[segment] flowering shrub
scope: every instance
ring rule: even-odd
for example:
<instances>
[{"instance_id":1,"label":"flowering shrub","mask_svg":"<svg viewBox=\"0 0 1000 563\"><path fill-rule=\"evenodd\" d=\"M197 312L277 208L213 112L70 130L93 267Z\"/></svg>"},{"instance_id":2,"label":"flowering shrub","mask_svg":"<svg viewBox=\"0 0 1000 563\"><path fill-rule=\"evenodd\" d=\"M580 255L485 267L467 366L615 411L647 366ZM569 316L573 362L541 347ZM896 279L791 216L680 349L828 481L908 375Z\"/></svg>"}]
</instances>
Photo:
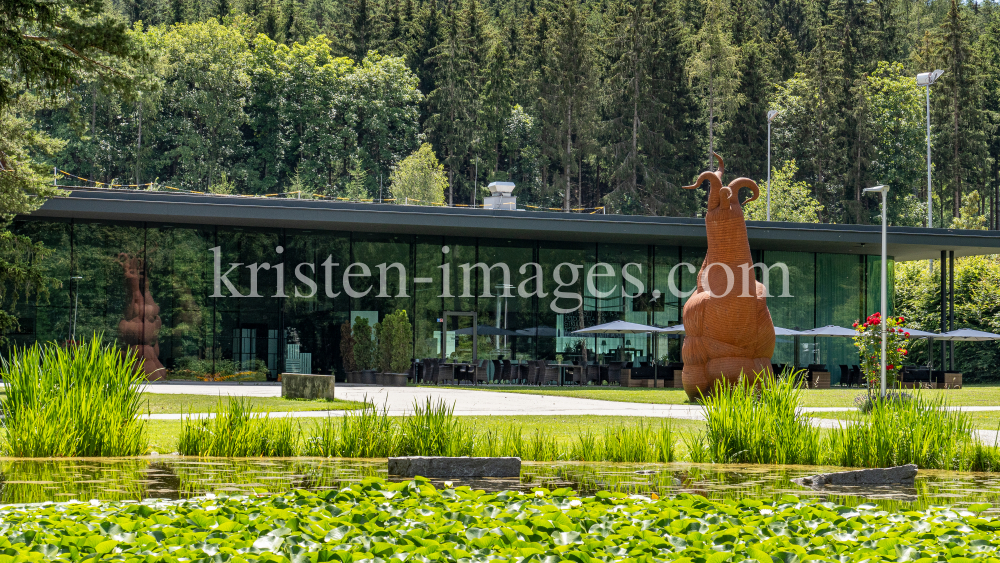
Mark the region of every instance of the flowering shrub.
<instances>
[{"instance_id":1,"label":"flowering shrub","mask_svg":"<svg viewBox=\"0 0 1000 563\"><path fill-rule=\"evenodd\" d=\"M854 342L858 349L861 367L863 373L870 387L878 387L880 383L881 325L882 320L880 312L876 312L868 317L863 323L855 322L853 326L857 331ZM893 387L897 382L897 377L908 354L909 334L903 325L906 319L899 317L886 317L886 373L887 387Z\"/></svg>"}]
</instances>

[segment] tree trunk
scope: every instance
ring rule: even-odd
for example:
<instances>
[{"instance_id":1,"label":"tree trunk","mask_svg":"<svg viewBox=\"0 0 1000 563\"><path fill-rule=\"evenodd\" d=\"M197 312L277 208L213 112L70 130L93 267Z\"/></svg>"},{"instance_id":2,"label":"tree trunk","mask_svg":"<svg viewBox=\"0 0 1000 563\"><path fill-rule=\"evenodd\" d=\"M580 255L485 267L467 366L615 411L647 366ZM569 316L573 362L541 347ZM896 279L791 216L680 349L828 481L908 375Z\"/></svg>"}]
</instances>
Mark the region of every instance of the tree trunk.
<instances>
[{"instance_id":1,"label":"tree trunk","mask_svg":"<svg viewBox=\"0 0 1000 563\"><path fill-rule=\"evenodd\" d=\"M959 133L959 116L957 84L957 78L952 100L953 138L953 162L952 164L954 173L953 214L956 218L960 216L962 191L961 180L961 167L959 157L960 150Z\"/></svg>"},{"instance_id":2,"label":"tree trunk","mask_svg":"<svg viewBox=\"0 0 1000 563\"><path fill-rule=\"evenodd\" d=\"M709 72L710 92L709 104L710 108L709 119L709 125L708 129L709 135L708 168L709 171L714 170L713 164L714 142L713 132L714 118L714 78L713 69L710 68Z\"/></svg>"},{"instance_id":3,"label":"tree trunk","mask_svg":"<svg viewBox=\"0 0 1000 563\"><path fill-rule=\"evenodd\" d=\"M566 184L564 202L564 211L570 212L571 184L571 162L572 138L571 134L572 128L572 101L567 106L567 134L566 155L564 169L564 173Z\"/></svg>"},{"instance_id":4,"label":"tree trunk","mask_svg":"<svg viewBox=\"0 0 1000 563\"><path fill-rule=\"evenodd\" d=\"M140 97L138 108L138 131L137 144L136 167L136 184L137 190L141 181L141 150L142 128L142 101Z\"/></svg>"},{"instance_id":5,"label":"tree trunk","mask_svg":"<svg viewBox=\"0 0 1000 563\"><path fill-rule=\"evenodd\" d=\"M97 146L98 146L96 135L96 106L97 86L95 82L92 91L92 110L90 134L92 139L91 143L93 147L92 166L91 173L90 175L92 180L96 181Z\"/></svg>"}]
</instances>

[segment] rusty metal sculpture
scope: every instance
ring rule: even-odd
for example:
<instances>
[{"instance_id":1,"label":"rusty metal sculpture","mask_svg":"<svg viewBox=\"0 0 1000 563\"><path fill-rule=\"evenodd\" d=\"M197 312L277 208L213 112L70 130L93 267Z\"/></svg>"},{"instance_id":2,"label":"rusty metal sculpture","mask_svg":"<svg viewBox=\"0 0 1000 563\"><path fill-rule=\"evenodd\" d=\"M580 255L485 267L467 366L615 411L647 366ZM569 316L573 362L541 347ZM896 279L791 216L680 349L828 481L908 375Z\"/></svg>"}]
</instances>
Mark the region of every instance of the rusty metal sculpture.
<instances>
[{"instance_id":1,"label":"rusty metal sculpture","mask_svg":"<svg viewBox=\"0 0 1000 563\"><path fill-rule=\"evenodd\" d=\"M122 319L119 324L119 339L134 350L138 359L143 360L143 370L149 380L158 380L164 378L166 374L165 369L159 359L158 335L162 324L159 314L159 307L155 302L150 292L144 262L141 257L120 253L117 260L123 266L128 301Z\"/></svg>"},{"instance_id":2,"label":"rusty metal sculpture","mask_svg":"<svg viewBox=\"0 0 1000 563\"><path fill-rule=\"evenodd\" d=\"M743 210L738 198L739 188L749 188L753 194L744 204L759 198L759 189L755 182L747 178L734 179L727 187L722 182L724 163L720 156L713 153L719 164L719 170L702 172L695 184L684 188L695 189L705 181L709 181L708 209L705 219L707 232L708 250L697 279L697 287L684 306L683 319L686 335L682 350L684 365L682 375L683 386L689 398L694 400L711 393L714 386L725 382L736 383L742 375L752 378L756 373L771 373L771 360L775 344L775 332L766 302L766 288L753 277L753 267Z\"/></svg>"}]
</instances>

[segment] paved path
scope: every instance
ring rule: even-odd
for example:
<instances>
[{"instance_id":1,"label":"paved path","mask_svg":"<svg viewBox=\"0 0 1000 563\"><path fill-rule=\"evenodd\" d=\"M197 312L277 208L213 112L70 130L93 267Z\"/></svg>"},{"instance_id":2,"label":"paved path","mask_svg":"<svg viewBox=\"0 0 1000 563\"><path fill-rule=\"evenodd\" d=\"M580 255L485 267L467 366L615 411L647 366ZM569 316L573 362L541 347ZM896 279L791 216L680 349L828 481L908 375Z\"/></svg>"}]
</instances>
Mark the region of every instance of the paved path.
<instances>
[{"instance_id":1,"label":"paved path","mask_svg":"<svg viewBox=\"0 0 1000 563\"><path fill-rule=\"evenodd\" d=\"M370 400L380 407L386 406L390 415L404 415L412 412L415 401L423 404L427 399L444 401L455 406L455 414L462 416L495 415L580 415L637 416L688 419L702 419L702 407L694 405L671 405L622 402L567 397L446 388L416 387L388 387L342 384L337 386L336 395L338 399L359 401ZM147 385L147 391L151 393L223 395L262 397L280 397L280 385L188 385L155 383ZM341 416L345 411L303 411L292 414L297 417ZM179 419L180 415L151 415L152 419Z\"/></svg>"}]
</instances>

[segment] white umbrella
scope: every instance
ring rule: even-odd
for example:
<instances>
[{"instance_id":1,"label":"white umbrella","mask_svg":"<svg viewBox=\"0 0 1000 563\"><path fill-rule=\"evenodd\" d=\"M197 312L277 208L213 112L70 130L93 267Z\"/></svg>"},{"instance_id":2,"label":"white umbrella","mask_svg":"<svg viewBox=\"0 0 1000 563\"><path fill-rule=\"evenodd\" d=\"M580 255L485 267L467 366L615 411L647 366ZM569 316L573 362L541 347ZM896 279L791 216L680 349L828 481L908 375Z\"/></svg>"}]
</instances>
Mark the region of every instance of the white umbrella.
<instances>
[{"instance_id":1,"label":"white umbrella","mask_svg":"<svg viewBox=\"0 0 1000 563\"><path fill-rule=\"evenodd\" d=\"M957 329L957 330L946 332L933 337L940 340L961 341L983 341L1000 340L1000 335L992 333L970 329Z\"/></svg>"},{"instance_id":2,"label":"white umbrella","mask_svg":"<svg viewBox=\"0 0 1000 563\"><path fill-rule=\"evenodd\" d=\"M939 338L941 334L903 327L899 327L905 332L908 332L911 338Z\"/></svg>"},{"instance_id":3,"label":"white umbrella","mask_svg":"<svg viewBox=\"0 0 1000 563\"><path fill-rule=\"evenodd\" d=\"M826 326L798 332L798 336L813 337L853 337L857 335L856 330L852 328L850 329L834 325L828 325Z\"/></svg>"},{"instance_id":4,"label":"white umbrella","mask_svg":"<svg viewBox=\"0 0 1000 563\"><path fill-rule=\"evenodd\" d=\"M632 334L656 332L661 332L663 329L653 326L638 324L619 320L574 331L571 334Z\"/></svg>"},{"instance_id":5,"label":"white umbrella","mask_svg":"<svg viewBox=\"0 0 1000 563\"><path fill-rule=\"evenodd\" d=\"M774 326L775 336L798 336L802 334L802 332L790 329Z\"/></svg>"},{"instance_id":6,"label":"white umbrella","mask_svg":"<svg viewBox=\"0 0 1000 563\"><path fill-rule=\"evenodd\" d=\"M685 334L685 329L683 324L674 325L662 328L658 328L656 332L663 334Z\"/></svg>"}]
</instances>

